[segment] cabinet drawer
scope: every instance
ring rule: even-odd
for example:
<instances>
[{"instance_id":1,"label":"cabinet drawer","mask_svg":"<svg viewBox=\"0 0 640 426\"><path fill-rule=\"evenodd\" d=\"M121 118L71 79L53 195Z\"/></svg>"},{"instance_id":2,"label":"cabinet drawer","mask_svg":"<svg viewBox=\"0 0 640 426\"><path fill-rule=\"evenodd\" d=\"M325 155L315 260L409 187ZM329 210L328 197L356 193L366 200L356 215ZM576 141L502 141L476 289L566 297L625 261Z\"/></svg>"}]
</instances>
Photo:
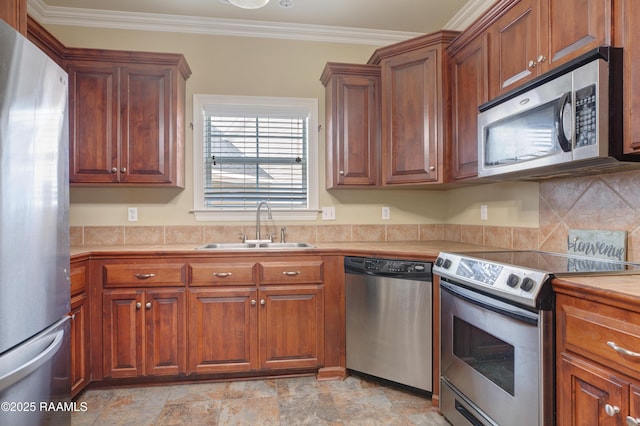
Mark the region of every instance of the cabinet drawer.
<instances>
[{"instance_id":1,"label":"cabinet drawer","mask_svg":"<svg viewBox=\"0 0 640 426\"><path fill-rule=\"evenodd\" d=\"M317 261L296 261L270 262L260 263L260 272L261 270L260 281L261 284L277 284L300 283L322 283L323 279L323 262L319 260Z\"/></svg>"},{"instance_id":2,"label":"cabinet drawer","mask_svg":"<svg viewBox=\"0 0 640 426\"><path fill-rule=\"evenodd\" d=\"M564 303L565 298L558 296L559 315L558 322L560 343L565 349L582 355L635 378L640 378L640 314L635 312L581 299L569 299L570 303ZM624 349L636 354L624 353Z\"/></svg>"},{"instance_id":3,"label":"cabinet drawer","mask_svg":"<svg viewBox=\"0 0 640 426\"><path fill-rule=\"evenodd\" d=\"M70 279L70 292L71 296L73 296L84 291L86 283L86 266L75 266L71 268Z\"/></svg>"},{"instance_id":4,"label":"cabinet drawer","mask_svg":"<svg viewBox=\"0 0 640 426\"><path fill-rule=\"evenodd\" d=\"M244 263L191 264L191 285L195 286L226 285L255 285L256 281L256 263L252 262Z\"/></svg>"},{"instance_id":5,"label":"cabinet drawer","mask_svg":"<svg viewBox=\"0 0 640 426\"><path fill-rule=\"evenodd\" d=\"M150 286L154 287L163 286L184 286L186 279L186 264L110 264L104 266L104 287L139 287Z\"/></svg>"}]
</instances>

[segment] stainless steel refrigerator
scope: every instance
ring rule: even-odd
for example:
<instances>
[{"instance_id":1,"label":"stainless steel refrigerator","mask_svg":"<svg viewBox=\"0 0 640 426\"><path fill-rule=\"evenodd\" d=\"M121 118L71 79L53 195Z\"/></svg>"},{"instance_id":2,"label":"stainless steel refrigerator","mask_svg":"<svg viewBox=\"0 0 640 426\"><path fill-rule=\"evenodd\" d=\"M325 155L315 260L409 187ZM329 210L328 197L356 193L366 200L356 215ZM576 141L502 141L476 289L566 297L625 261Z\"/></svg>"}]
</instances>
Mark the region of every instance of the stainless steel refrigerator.
<instances>
[{"instance_id":1,"label":"stainless steel refrigerator","mask_svg":"<svg viewBox=\"0 0 640 426\"><path fill-rule=\"evenodd\" d=\"M70 413L73 408L69 401L70 389L69 320L70 302L68 206L68 165L67 74L34 45L0 19L0 425L56 425L70 424Z\"/></svg>"}]
</instances>

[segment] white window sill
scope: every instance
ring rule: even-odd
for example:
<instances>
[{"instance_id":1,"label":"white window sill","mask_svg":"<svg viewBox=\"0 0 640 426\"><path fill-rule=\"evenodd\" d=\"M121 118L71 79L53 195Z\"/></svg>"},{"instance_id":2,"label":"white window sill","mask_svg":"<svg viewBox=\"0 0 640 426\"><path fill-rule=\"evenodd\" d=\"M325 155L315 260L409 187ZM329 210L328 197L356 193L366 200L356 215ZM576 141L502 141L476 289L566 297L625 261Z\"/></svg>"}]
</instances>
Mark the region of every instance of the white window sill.
<instances>
[{"instance_id":1,"label":"white window sill","mask_svg":"<svg viewBox=\"0 0 640 426\"><path fill-rule=\"evenodd\" d=\"M197 221L231 221L235 222L242 221L250 221L252 222L256 220L256 211L222 211L200 210L193 210L192 213L194 214ZM319 210L291 211L280 211L272 210L273 220L292 221L314 221L318 219ZM263 209L261 213L261 218L266 218L266 209Z\"/></svg>"}]
</instances>

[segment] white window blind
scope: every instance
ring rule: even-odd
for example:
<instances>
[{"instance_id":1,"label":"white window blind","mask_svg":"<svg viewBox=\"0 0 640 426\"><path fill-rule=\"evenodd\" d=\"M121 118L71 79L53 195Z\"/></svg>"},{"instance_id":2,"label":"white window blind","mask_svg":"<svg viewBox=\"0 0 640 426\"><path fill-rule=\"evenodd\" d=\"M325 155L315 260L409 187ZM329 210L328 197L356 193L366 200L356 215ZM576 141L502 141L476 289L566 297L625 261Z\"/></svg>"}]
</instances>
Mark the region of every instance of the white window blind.
<instances>
[{"instance_id":1,"label":"white window blind","mask_svg":"<svg viewBox=\"0 0 640 426\"><path fill-rule=\"evenodd\" d=\"M234 209L254 208L259 201L268 200L272 208L303 209L308 208L307 189L307 173L308 153L307 146L308 124L307 116L302 114L290 115L276 113L246 114L232 113L220 114L213 112L206 112L204 130L205 194L205 208Z\"/></svg>"},{"instance_id":2,"label":"white window blind","mask_svg":"<svg viewBox=\"0 0 640 426\"><path fill-rule=\"evenodd\" d=\"M195 194L194 211L198 220L198 213L207 212L255 212L258 201L267 200L274 212L290 212L288 217L296 212L317 212L317 167L313 162L317 162L317 136L310 132L317 124L317 100L296 98L233 97L209 95L194 95L194 116L200 115L201 122L194 125L194 159L198 164L194 164Z\"/></svg>"}]
</instances>

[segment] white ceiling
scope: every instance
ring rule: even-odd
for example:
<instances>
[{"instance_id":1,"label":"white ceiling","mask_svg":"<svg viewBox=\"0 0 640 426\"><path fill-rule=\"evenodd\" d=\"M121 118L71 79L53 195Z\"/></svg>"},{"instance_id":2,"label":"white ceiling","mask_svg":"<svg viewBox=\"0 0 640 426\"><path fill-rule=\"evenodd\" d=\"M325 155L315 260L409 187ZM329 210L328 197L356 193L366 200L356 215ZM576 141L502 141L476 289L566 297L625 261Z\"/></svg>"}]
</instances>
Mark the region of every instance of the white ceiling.
<instances>
[{"instance_id":1,"label":"white ceiling","mask_svg":"<svg viewBox=\"0 0 640 426\"><path fill-rule=\"evenodd\" d=\"M291 0L292 6L286 9L279 5L280 0L271 0L265 7L255 10L241 9L229 4L224 0L28 0L28 8L30 15L43 24L56 24L187 32L213 33L222 34L233 29L235 35L319 39L358 43L383 44L446 28L455 29L467 24L489 6L495 0ZM314 37L308 38L300 35L312 31Z\"/></svg>"}]
</instances>

